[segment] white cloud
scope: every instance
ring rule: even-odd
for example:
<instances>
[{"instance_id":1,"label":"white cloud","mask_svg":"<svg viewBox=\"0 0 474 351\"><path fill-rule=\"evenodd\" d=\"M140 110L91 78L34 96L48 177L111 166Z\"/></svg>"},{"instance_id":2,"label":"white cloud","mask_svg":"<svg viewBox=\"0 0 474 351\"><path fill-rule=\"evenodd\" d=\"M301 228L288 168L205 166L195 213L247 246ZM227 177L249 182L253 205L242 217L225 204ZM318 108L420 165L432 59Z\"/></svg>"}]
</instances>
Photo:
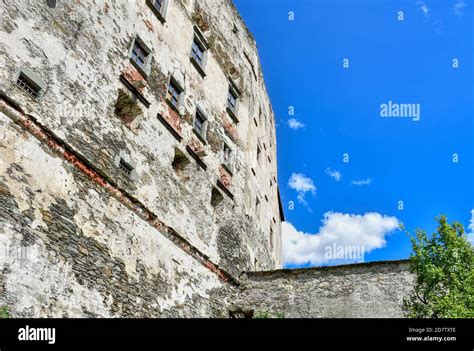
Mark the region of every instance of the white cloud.
<instances>
[{"instance_id":1,"label":"white cloud","mask_svg":"<svg viewBox=\"0 0 474 351\"><path fill-rule=\"evenodd\" d=\"M292 129L297 130L305 127L304 123L301 122L294 118L292 118L288 120L288 126Z\"/></svg>"},{"instance_id":2,"label":"white cloud","mask_svg":"<svg viewBox=\"0 0 474 351\"><path fill-rule=\"evenodd\" d=\"M366 178L368 179L354 180L353 179L352 184L358 186L370 185L372 181L372 179L370 178Z\"/></svg>"},{"instance_id":3,"label":"white cloud","mask_svg":"<svg viewBox=\"0 0 474 351\"><path fill-rule=\"evenodd\" d=\"M381 248L386 245L385 237L399 226L399 221L396 217L382 216L381 214L373 212L362 215L346 214L335 212L328 212L324 214L321 226L317 234L311 234L298 231L290 222L282 222L283 258L284 264L301 265L309 264L314 265L318 265L337 262L327 258L327 250L335 245L339 247L363 247L365 253L368 253L375 249Z\"/></svg>"},{"instance_id":4,"label":"white cloud","mask_svg":"<svg viewBox=\"0 0 474 351\"><path fill-rule=\"evenodd\" d=\"M471 216L470 223L468 227L468 231L467 236L469 242L473 245L474 245L474 209L472 209L471 212Z\"/></svg>"},{"instance_id":5,"label":"white cloud","mask_svg":"<svg viewBox=\"0 0 474 351\"><path fill-rule=\"evenodd\" d=\"M423 1L419 1L415 4L419 5L420 10L424 13L425 17L429 17L429 11L430 11L427 4Z\"/></svg>"},{"instance_id":6,"label":"white cloud","mask_svg":"<svg viewBox=\"0 0 474 351\"><path fill-rule=\"evenodd\" d=\"M313 180L300 173L293 173L290 178L288 182L289 187L294 190L298 192L297 198L300 203L307 205L305 198L305 193L309 192L315 195L317 189L313 182Z\"/></svg>"},{"instance_id":7,"label":"white cloud","mask_svg":"<svg viewBox=\"0 0 474 351\"><path fill-rule=\"evenodd\" d=\"M336 182L340 181L341 177L342 177L341 173L337 170L333 170L329 168L328 167L325 171L327 175L328 175L336 180Z\"/></svg>"},{"instance_id":8,"label":"white cloud","mask_svg":"<svg viewBox=\"0 0 474 351\"><path fill-rule=\"evenodd\" d=\"M453 13L458 16L463 16L463 8L467 6L467 3L463 0L458 0L455 4L453 9Z\"/></svg>"}]
</instances>

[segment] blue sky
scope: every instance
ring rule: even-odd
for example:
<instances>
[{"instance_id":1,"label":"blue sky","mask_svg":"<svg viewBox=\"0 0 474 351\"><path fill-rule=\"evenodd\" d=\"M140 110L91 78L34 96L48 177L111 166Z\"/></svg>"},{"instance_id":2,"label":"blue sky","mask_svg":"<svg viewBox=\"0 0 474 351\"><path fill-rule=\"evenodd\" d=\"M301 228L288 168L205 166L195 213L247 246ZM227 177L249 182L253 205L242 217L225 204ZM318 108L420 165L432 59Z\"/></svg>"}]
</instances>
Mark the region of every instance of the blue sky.
<instances>
[{"instance_id":1,"label":"blue sky","mask_svg":"<svg viewBox=\"0 0 474 351\"><path fill-rule=\"evenodd\" d=\"M473 141L474 127L474 73L473 60L474 38L473 2L469 0L417 1L345 0L234 0L235 4L257 41L266 83L277 121L279 184L288 224L283 225L287 267L340 263L321 259L322 244L361 245L366 248L365 261L407 258L411 249L407 234L395 229L397 221L403 222L409 232L419 227L431 232L436 228L434 217L443 214L469 227L474 207ZM381 118L381 104L390 102L420 106L420 118ZM343 162L343 154L348 154L350 162ZM349 61L349 68L342 66L346 57ZM458 59L458 68L453 67L453 59ZM294 106L294 115L290 115L289 106ZM294 12L294 20L289 19L289 11ZM290 201L294 203L294 210L289 209Z\"/></svg>"}]
</instances>

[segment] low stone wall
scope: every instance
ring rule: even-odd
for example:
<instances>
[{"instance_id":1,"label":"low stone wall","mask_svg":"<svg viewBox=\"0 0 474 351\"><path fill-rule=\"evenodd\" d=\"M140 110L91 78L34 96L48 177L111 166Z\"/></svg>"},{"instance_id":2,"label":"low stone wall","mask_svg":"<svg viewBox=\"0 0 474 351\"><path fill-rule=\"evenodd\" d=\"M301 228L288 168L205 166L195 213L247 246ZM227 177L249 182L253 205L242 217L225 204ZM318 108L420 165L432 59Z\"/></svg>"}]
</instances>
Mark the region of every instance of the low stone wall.
<instances>
[{"instance_id":1,"label":"low stone wall","mask_svg":"<svg viewBox=\"0 0 474 351\"><path fill-rule=\"evenodd\" d=\"M262 315L274 317L297 318L311 317L322 318L356 318L403 317L403 297L409 293L414 283L414 278L409 269L408 261L393 261L375 262L328 267L248 273L233 309L248 312L254 309L254 316Z\"/></svg>"}]
</instances>

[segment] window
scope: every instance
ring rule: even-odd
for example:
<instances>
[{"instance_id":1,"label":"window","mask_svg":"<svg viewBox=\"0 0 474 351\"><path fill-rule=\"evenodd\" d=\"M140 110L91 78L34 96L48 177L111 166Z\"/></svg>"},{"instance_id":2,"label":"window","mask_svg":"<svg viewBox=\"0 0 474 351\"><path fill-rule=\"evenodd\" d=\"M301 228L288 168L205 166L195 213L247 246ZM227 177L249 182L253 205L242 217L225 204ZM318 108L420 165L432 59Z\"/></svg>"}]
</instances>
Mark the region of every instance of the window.
<instances>
[{"instance_id":1,"label":"window","mask_svg":"<svg viewBox=\"0 0 474 351\"><path fill-rule=\"evenodd\" d=\"M195 38L192 45L192 50L191 54L198 64L202 66L203 62L204 54L205 49L204 48L197 39L196 36Z\"/></svg>"},{"instance_id":2,"label":"window","mask_svg":"<svg viewBox=\"0 0 474 351\"><path fill-rule=\"evenodd\" d=\"M176 107L178 105L179 99L179 95L178 90L172 80L169 84L168 87L168 92L167 96L170 101L172 104L172 105Z\"/></svg>"},{"instance_id":3,"label":"window","mask_svg":"<svg viewBox=\"0 0 474 351\"><path fill-rule=\"evenodd\" d=\"M259 218L260 216L260 200L258 196L256 198L255 211L256 217Z\"/></svg>"},{"instance_id":4,"label":"window","mask_svg":"<svg viewBox=\"0 0 474 351\"><path fill-rule=\"evenodd\" d=\"M119 166L119 168L122 172L124 174L129 178L133 170L133 167L131 166L122 159L120 159Z\"/></svg>"},{"instance_id":5,"label":"window","mask_svg":"<svg viewBox=\"0 0 474 351\"><path fill-rule=\"evenodd\" d=\"M228 99L228 104L227 106L234 112L236 112L237 105L237 101L238 97L236 95L231 88L230 90L229 88Z\"/></svg>"},{"instance_id":6,"label":"window","mask_svg":"<svg viewBox=\"0 0 474 351\"><path fill-rule=\"evenodd\" d=\"M212 188L211 197L211 203L212 207L216 207L221 203L223 199L223 195L220 193L221 192L214 187Z\"/></svg>"},{"instance_id":7,"label":"window","mask_svg":"<svg viewBox=\"0 0 474 351\"><path fill-rule=\"evenodd\" d=\"M164 0L150 0L150 2L156 11L157 10L158 12L162 12L161 11L163 7Z\"/></svg>"},{"instance_id":8,"label":"window","mask_svg":"<svg viewBox=\"0 0 474 351\"><path fill-rule=\"evenodd\" d=\"M39 85L34 82L29 78L28 78L24 72L21 72L18 78L16 83L18 87L28 94L31 97L35 99L39 96L41 89Z\"/></svg>"},{"instance_id":9,"label":"window","mask_svg":"<svg viewBox=\"0 0 474 351\"><path fill-rule=\"evenodd\" d=\"M239 96L240 94L235 84L232 80L233 79L229 78L229 88L227 98L227 107L226 109L228 113L234 121L234 122L238 123L239 121L237 116L238 114L238 108Z\"/></svg>"},{"instance_id":10,"label":"window","mask_svg":"<svg viewBox=\"0 0 474 351\"><path fill-rule=\"evenodd\" d=\"M261 161L261 149L259 144L257 144L257 161L260 165Z\"/></svg>"},{"instance_id":11,"label":"window","mask_svg":"<svg viewBox=\"0 0 474 351\"><path fill-rule=\"evenodd\" d=\"M175 155L172 164L172 166L176 173L181 174L190 162L189 160L180 149L176 148L175 149Z\"/></svg>"},{"instance_id":12,"label":"window","mask_svg":"<svg viewBox=\"0 0 474 351\"><path fill-rule=\"evenodd\" d=\"M207 61L207 57L208 53L204 38L197 27L194 27L195 32L191 48L190 57L191 61L195 67L201 75L201 76L205 77L205 69Z\"/></svg>"},{"instance_id":13,"label":"window","mask_svg":"<svg viewBox=\"0 0 474 351\"><path fill-rule=\"evenodd\" d=\"M129 180L134 181L138 181L138 175L136 171L136 164L131 157L129 153L125 150L121 150L114 156L114 164L120 172L118 172L119 176L121 174L125 176Z\"/></svg>"},{"instance_id":14,"label":"window","mask_svg":"<svg viewBox=\"0 0 474 351\"><path fill-rule=\"evenodd\" d=\"M47 0L46 2L49 8L55 8L56 6L56 0Z\"/></svg>"},{"instance_id":15,"label":"window","mask_svg":"<svg viewBox=\"0 0 474 351\"><path fill-rule=\"evenodd\" d=\"M270 240L270 250L273 250L273 231L272 224L270 224L270 236L269 234L270 238L269 238Z\"/></svg>"},{"instance_id":16,"label":"window","mask_svg":"<svg viewBox=\"0 0 474 351\"><path fill-rule=\"evenodd\" d=\"M231 161L232 155L232 151L230 147L225 143L224 142L223 151L223 158L222 162L225 167L230 171L232 171L232 159Z\"/></svg>"},{"instance_id":17,"label":"window","mask_svg":"<svg viewBox=\"0 0 474 351\"><path fill-rule=\"evenodd\" d=\"M139 38L137 37L134 41L130 55L131 63L139 70L142 75L146 76L149 74L151 59L151 52Z\"/></svg>"},{"instance_id":18,"label":"window","mask_svg":"<svg viewBox=\"0 0 474 351\"><path fill-rule=\"evenodd\" d=\"M198 108L196 112L194 123L194 130L202 140L204 142L206 138L207 120L202 111Z\"/></svg>"},{"instance_id":19,"label":"window","mask_svg":"<svg viewBox=\"0 0 474 351\"><path fill-rule=\"evenodd\" d=\"M166 15L168 3L169 0L147 0L148 5L157 17L164 24Z\"/></svg>"},{"instance_id":20,"label":"window","mask_svg":"<svg viewBox=\"0 0 474 351\"><path fill-rule=\"evenodd\" d=\"M138 65L143 67L145 65L146 61L146 57L148 56L148 52L142 47L138 41L135 41L132 51L132 58Z\"/></svg>"},{"instance_id":21,"label":"window","mask_svg":"<svg viewBox=\"0 0 474 351\"><path fill-rule=\"evenodd\" d=\"M182 102L182 94L185 92L173 77L171 77L169 82L168 87L166 98L169 103L175 108L177 109L181 106Z\"/></svg>"}]
</instances>

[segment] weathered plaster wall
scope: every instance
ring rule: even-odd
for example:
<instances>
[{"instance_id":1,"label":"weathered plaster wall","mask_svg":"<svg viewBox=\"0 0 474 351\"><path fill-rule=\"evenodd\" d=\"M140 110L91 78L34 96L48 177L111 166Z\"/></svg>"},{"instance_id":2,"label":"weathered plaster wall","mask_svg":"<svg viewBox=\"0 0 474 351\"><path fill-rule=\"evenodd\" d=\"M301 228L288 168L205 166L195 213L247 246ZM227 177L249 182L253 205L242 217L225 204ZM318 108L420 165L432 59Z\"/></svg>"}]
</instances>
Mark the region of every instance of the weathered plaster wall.
<instances>
[{"instance_id":1,"label":"weathered plaster wall","mask_svg":"<svg viewBox=\"0 0 474 351\"><path fill-rule=\"evenodd\" d=\"M330 267L249 273L241 288L242 293L238 295L232 310L237 312L254 310L254 315L261 313L275 317L283 315L287 318L362 318L403 317L403 297L407 295L414 285L413 276L409 271L407 261L387 261Z\"/></svg>"},{"instance_id":2,"label":"weathered plaster wall","mask_svg":"<svg viewBox=\"0 0 474 351\"><path fill-rule=\"evenodd\" d=\"M0 248L0 306L7 305L16 317L72 316L227 316L227 305L234 288L232 278L249 269L271 269L281 266L280 217L277 194L275 126L259 63L256 45L231 1L170 0L164 24L159 20L145 1L117 0L59 1L53 9L43 1L30 1L27 6L10 1L0 3ZM189 59L194 33L194 26L198 26L209 46L205 79L200 75ZM131 46L137 35L152 52L149 76L145 76L130 63ZM19 71L33 72L44 85L39 99L33 99L16 86ZM171 75L184 87L183 109L176 111L164 100ZM230 77L240 90L238 123L234 123L225 111ZM204 144L193 134L192 125L198 104L205 110L208 120L207 140ZM233 175L223 173L221 153L224 141L233 149ZM135 167L132 177L124 176L116 166L122 156ZM177 154L184 155L190 163L178 170L172 166ZM256 147L258 140L265 143L261 164L256 165ZM223 200L217 205L210 204L213 190L221 193ZM260 212L255 211L255 197L261 197ZM117 114L117 101L129 104ZM136 88L142 99L126 83ZM225 185L226 191L218 186L218 181ZM274 235L270 240L270 225Z\"/></svg>"},{"instance_id":3,"label":"weathered plaster wall","mask_svg":"<svg viewBox=\"0 0 474 351\"><path fill-rule=\"evenodd\" d=\"M238 287L235 280L243 271L281 268L281 242L274 116L264 83L255 42L230 0L170 0L164 24L157 18L145 1L109 0L59 1L54 9L47 7L45 1L30 1L26 7L11 1L0 2L0 306L8 306L13 317L77 317L81 316L124 317L227 317L229 305L293 317L366 317L401 316L401 297L410 289L412 278L404 261L318 269L249 273L242 287ZM205 79L200 75L188 58L196 24L210 47ZM147 78L130 63L130 48L137 35L154 55ZM32 71L44 84L40 99L33 99L15 85L20 69ZM164 99L171 74L185 90L182 109L176 112ZM225 109L230 77L240 91L238 123L233 122ZM201 142L191 130L197 105L205 110L208 120L207 141ZM232 176L223 169L221 153L224 142L231 146L234 155ZM119 157L125 157L135 168L132 177L124 176L117 167ZM173 167L176 154L187 159L179 168ZM212 191L221 193L222 202L211 203ZM139 99L130 84L142 95Z\"/></svg>"},{"instance_id":4,"label":"weathered plaster wall","mask_svg":"<svg viewBox=\"0 0 474 351\"><path fill-rule=\"evenodd\" d=\"M230 1L170 1L165 24L160 22L144 1L99 1L59 1L54 9L47 7L45 1L32 2L27 6L17 6L14 2L0 3L1 32L0 51L0 90L43 125L139 201L213 261L236 275L248 269L270 269L281 266L280 220L278 211L274 119L262 77L255 43ZM150 73L142 94L150 103L149 109L138 103L142 113L131 123L126 123L114 114L115 106L120 91L127 90L119 79L120 75L137 76L130 64L129 55L132 42L138 35L153 53ZM221 149L224 141L233 148L235 170L228 188L234 199L222 192L223 200L216 208L211 205L211 193L221 175ZM205 78L201 77L188 59L194 33L193 25L199 25L209 45L209 55ZM39 101L34 101L14 85L17 75L22 68L32 69L48 86ZM164 98L170 74L179 79L185 90L184 109L181 118L169 107ZM234 125L226 112L228 77L232 77L242 93L239 108L239 123ZM202 145L191 130L197 104L205 108L209 122L207 143ZM124 152L136 166L136 179L129 180L119 172L114 161ZM179 175L172 166L176 150L180 150L190 162ZM265 162L256 167L256 142L262 135L267 149L262 157ZM183 138L179 142L156 117L158 113L171 122ZM203 171L186 151L187 145L202 152L201 159L208 168ZM255 199L258 194L261 198L261 212L255 211ZM261 117L265 122L255 125L259 109L266 112ZM269 240L271 224L274 238Z\"/></svg>"}]
</instances>

